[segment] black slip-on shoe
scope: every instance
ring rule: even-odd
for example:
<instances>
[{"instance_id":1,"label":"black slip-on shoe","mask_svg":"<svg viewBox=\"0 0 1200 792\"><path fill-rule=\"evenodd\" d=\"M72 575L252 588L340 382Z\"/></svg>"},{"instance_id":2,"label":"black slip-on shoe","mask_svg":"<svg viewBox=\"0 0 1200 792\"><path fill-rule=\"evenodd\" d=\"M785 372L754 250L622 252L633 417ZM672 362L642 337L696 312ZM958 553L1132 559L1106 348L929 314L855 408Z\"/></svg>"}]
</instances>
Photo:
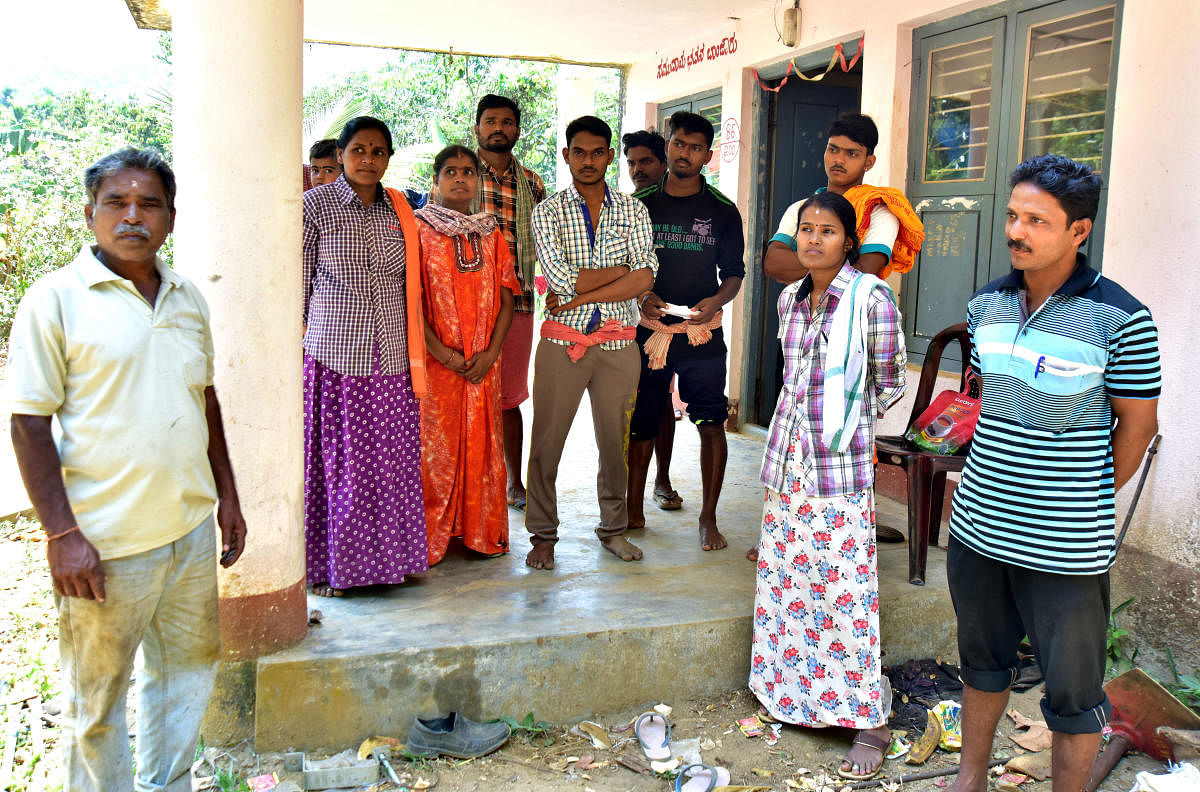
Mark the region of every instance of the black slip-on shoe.
<instances>
[{"instance_id":1,"label":"black slip-on shoe","mask_svg":"<svg viewBox=\"0 0 1200 792\"><path fill-rule=\"evenodd\" d=\"M503 722L478 723L452 712L445 717L429 719L414 718L406 746L411 753L419 755L445 755L462 759L476 758L490 753L498 749L509 739L511 732L509 725Z\"/></svg>"}]
</instances>

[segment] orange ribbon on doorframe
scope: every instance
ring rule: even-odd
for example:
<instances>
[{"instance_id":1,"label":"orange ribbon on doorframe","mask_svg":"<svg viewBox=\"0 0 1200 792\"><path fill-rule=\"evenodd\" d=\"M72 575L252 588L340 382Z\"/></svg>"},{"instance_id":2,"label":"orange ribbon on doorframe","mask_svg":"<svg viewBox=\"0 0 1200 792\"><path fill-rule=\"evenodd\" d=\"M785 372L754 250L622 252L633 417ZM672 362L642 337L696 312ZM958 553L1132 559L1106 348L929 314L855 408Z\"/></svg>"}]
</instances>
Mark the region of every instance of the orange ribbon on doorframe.
<instances>
[{"instance_id":1,"label":"orange ribbon on doorframe","mask_svg":"<svg viewBox=\"0 0 1200 792\"><path fill-rule=\"evenodd\" d=\"M810 77L803 74L799 68L795 66L794 59L788 61L788 67L782 80L778 86L767 86L760 77L757 69L753 69L754 77L762 89L771 92L778 93L786 84L793 71L801 79L808 81L820 81L840 63L843 72L849 72L857 63L862 56L865 40L865 35L860 39L857 52L849 62L846 61L842 44L838 43L826 69L819 74Z\"/></svg>"}]
</instances>

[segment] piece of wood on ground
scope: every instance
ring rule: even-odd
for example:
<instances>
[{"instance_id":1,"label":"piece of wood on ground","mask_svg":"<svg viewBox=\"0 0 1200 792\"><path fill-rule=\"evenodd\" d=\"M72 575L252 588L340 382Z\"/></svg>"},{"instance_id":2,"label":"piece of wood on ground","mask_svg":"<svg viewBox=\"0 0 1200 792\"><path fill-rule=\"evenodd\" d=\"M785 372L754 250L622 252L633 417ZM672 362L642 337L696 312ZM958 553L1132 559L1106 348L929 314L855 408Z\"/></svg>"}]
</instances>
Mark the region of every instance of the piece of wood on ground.
<instances>
[{"instance_id":1,"label":"piece of wood on ground","mask_svg":"<svg viewBox=\"0 0 1200 792\"><path fill-rule=\"evenodd\" d=\"M644 758L631 754L624 754L616 760L618 764L640 774L650 774L650 767Z\"/></svg>"},{"instance_id":2,"label":"piece of wood on ground","mask_svg":"<svg viewBox=\"0 0 1200 792\"><path fill-rule=\"evenodd\" d=\"M1174 758L1178 762L1188 759L1200 758L1200 730L1185 730L1164 726L1160 726L1156 729L1156 733L1164 737L1172 744Z\"/></svg>"}]
</instances>

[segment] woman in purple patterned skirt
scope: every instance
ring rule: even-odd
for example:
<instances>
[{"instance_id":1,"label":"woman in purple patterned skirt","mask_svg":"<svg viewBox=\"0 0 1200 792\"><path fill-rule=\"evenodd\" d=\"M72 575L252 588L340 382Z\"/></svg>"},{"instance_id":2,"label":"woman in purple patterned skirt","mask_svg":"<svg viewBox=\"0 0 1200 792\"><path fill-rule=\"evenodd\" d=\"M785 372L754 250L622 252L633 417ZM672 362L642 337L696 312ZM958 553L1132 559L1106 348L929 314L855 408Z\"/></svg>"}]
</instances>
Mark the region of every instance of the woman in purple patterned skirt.
<instances>
[{"instance_id":1,"label":"woman in purple patterned skirt","mask_svg":"<svg viewBox=\"0 0 1200 792\"><path fill-rule=\"evenodd\" d=\"M418 396L423 386L424 345L408 327L413 284L406 279L419 276L415 220L403 200L397 201L379 184L394 151L388 126L374 117L360 116L347 123L338 140L338 158L345 170L337 180L303 194L303 244L305 443L305 521L308 581L317 595L338 596L347 588L403 582L406 575L427 571L428 561L420 464ZM419 291L415 321L420 321Z\"/></svg>"}]
</instances>

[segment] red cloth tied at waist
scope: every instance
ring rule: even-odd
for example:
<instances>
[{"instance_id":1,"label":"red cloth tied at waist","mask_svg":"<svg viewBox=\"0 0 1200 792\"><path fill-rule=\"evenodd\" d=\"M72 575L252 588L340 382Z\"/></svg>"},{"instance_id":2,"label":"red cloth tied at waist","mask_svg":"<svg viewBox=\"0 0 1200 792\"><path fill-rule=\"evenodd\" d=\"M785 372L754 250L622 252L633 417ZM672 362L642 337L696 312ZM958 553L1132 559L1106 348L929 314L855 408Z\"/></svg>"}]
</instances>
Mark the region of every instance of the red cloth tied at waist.
<instances>
[{"instance_id":1,"label":"red cloth tied at waist","mask_svg":"<svg viewBox=\"0 0 1200 792\"><path fill-rule=\"evenodd\" d=\"M689 345L698 346L706 343L711 340L713 330L721 327L723 311L719 310L709 322L702 324L696 324L686 321L668 325L656 320L643 316L640 321L641 326L654 331L644 345L644 350L648 358L648 367L652 370L658 370L664 367L673 335L686 332Z\"/></svg>"},{"instance_id":2,"label":"red cloth tied at waist","mask_svg":"<svg viewBox=\"0 0 1200 792\"><path fill-rule=\"evenodd\" d=\"M558 321L546 320L541 323L541 338L570 342L567 353L572 362L578 362L584 355L589 347L609 341L624 340L634 340L636 335L636 327L622 325L615 319L610 318L590 334L586 334Z\"/></svg>"}]
</instances>

